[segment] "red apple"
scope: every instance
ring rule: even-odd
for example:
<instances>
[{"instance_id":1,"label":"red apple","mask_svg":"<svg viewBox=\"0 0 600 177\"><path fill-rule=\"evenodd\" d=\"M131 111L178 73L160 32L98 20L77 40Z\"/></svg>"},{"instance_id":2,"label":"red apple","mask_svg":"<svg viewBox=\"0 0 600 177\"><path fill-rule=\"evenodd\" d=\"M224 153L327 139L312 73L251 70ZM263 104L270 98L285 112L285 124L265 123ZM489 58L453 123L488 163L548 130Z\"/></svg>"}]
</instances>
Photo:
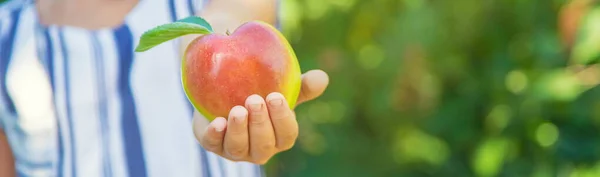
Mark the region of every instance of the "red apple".
<instances>
[{"instance_id":1,"label":"red apple","mask_svg":"<svg viewBox=\"0 0 600 177\"><path fill-rule=\"evenodd\" d=\"M280 92L285 96L290 107L294 107L300 90L301 78L301 71L295 53L286 39L277 29L266 23L259 21L252 21L243 24L230 34L211 33L195 38L186 49L182 64L182 83L188 98L195 108L208 119L212 120L217 117L227 117L230 109L237 105L244 105L246 98L254 93L264 97L273 92Z\"/></svg>"}]
</instances>

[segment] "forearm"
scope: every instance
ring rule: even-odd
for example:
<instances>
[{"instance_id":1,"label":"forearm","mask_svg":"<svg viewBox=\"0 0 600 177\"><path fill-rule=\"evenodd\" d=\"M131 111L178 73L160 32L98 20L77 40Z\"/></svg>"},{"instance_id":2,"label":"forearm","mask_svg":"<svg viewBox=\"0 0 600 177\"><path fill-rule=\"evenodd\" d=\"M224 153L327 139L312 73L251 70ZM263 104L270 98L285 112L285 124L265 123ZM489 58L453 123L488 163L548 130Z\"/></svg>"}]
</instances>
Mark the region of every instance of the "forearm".
<instances>
[{"instance_id":1,"label":"forearm","mask_svg":"<svg viewBox=\"0 0 600 177\"><path fill-rule=\"evenodd\" d=\"M253 20L260 20L274 25L276 19L277 13L276 5L278 0L213 0L198 14L211 23L215 29L215 31L221 33L227 30L233 31L242 23Z\"/></svg>"},{"instance_id":2,"label":"forearm","mask_svg":"<svg viewBox=\"0 0 600 177\"><path fill-rule=\"evenodd\" d=\"M4 177L5 176L15 176L15 171L14 160L7 138L2 130L0 128L0 176Z\"/></svg>"}]
</instances>

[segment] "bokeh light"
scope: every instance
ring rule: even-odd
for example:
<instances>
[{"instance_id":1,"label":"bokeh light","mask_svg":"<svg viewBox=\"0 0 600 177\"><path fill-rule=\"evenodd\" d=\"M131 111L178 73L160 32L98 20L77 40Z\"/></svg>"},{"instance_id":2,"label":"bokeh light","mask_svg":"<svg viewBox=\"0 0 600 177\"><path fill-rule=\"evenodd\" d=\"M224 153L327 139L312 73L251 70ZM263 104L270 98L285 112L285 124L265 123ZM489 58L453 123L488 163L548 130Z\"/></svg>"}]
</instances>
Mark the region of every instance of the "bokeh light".
<instances>
[{"instance_id":1,"label":"bokeh light","mask_svg":"<svg viewBox=\"0 0 600 177\"><path fill-rule=\"evenodd\" d=\"M557 140L559 136L559 131L557 127L554 124L550 123L544 123L539 125L536 131L536 139L539 144L544 147L548 147L556 143Z\"/></svg>"}]
</instances>

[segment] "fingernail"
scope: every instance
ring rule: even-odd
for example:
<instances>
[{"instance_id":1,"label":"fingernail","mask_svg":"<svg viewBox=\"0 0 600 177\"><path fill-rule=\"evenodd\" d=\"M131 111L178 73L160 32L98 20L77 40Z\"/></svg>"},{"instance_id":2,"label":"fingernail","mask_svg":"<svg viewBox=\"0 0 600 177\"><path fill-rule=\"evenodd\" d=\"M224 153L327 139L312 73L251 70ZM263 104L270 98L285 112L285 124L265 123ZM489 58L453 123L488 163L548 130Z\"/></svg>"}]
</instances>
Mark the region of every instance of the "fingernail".
<instances>
[{"instance_id":1,"label":"fingernail","mask_svg":"<svg viewBox=\"0 0 600 177\"><path fill-rule=\"evenodd\" d=\"M232 109L232 116L236 123L242 123L246 117L247 113L247 111L244 107L240 106L237 106Z\"/></svg>"},{"instance_id":2,"label":"fingernail","mask_svg":"<svg viewBox=\"0 0 600 177\"><path fill-rule=\"evenodd\" d=\"M220 126L216 126L214 127L217 132L222 132L224 129L224 127Z\"/></svg>"},{"instance_id":3,"label":"fingernail","mask_svg":"<svg viewBox=\"0 0 600 177\"><path fill-rule=\"evenodd\" d=\"M267 96L267 98L269 105L274 106L281 106L283 103L283 95L282 95L279 93L272 93Z\"/></svg>"},{"instance_id":4,"label":"fingernail","mask_svg":"<svg viewBox=\"0 0 600 177\"><path fill-rule=\"evenodd\" d=\"M218 132L222 132L223 131L225 127L224 118L220 118L220 117L216 119L215 119L212 124L213 128Z\"/></svg>"},{"instance_id":5,"label":"fingernail","mask_svg":"<svg viewBox=\"0 0 600 177\"><path fill-rule=\"evenodd\" d=\"M262 98L260 96L256 95L253 95L248 98L248 103L249 109L251 109L253 111L260 111L262 108Z\"/></svg>"}]
</instances>

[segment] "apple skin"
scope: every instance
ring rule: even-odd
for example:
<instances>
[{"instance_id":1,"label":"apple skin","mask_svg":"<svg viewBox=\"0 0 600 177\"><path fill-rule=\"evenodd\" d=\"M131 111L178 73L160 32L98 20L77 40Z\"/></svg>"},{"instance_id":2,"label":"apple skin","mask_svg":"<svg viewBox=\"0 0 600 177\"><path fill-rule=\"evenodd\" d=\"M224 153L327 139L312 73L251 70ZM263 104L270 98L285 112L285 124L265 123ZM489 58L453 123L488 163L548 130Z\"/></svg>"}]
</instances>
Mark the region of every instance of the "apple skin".
<instances>
[{"instance_id":1,"label":"apple skin","mask_svg":"<svg viewBox=\"0 0 600 177\"><path fill-rule=\"evenodd\" d=\"M201 36L196 38L187 46L182 63L182 83L187 97L194 107L206 118L211 121L218 117L228 118L230 109L237 105L244 106L246 98L256 93L264 98L272 92L278 92L284 95L290 108L295 106L301 88L301 72L297 58L292 48L287 40L276 28L262 21L250 21L241 25L229 35L214 33Z\"/></svg>"}]
</instances>

